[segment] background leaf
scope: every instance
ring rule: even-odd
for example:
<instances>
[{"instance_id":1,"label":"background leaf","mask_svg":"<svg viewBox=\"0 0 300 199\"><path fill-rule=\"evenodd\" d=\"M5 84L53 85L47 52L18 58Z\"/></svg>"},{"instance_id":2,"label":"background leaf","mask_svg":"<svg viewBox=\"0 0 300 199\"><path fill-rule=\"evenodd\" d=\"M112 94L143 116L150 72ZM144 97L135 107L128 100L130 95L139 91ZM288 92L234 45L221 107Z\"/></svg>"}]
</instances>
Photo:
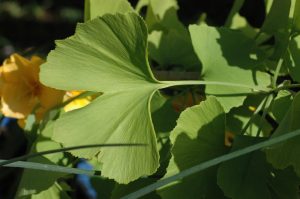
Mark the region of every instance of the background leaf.
<instances>
[{"instance_id":1,"label":"background leaf","mask_svg":"<svg viewBox=\"0 0 300 199\"><path fill-rule=\"evenodd\" d=\"M113 4L111 1L112 0L85 0L85 21L93 19L99 16L103 16L105 14L112 14L121 13L123 14L127 12L132 12L134 11L130 4L127 0L114 0Z\"/></svg>"},{"instance_id":2,"label":"background leaf","mask_svg":"<svg viewBox=\"0 0 300 199\"><path fill-rule=\"evenodd\" d=\"M294 173L290 170L281 171L273 169L266 161L264 152L259 151L254 152L223 163L220 166L218 170L218 184L223 190L225 195L234 199L251 199L255 198L260 199L286 198L295 199L299 198L298 193L298 189L299 181ZM241 149L259 142L265 140L264 138L259 138L244 136L239 136L234 139L234 142L231 151Z\"/></svg>"},{"instance_id":3,"label":"background leaf","mask_svg":"<svg viewBox=\"0 0 300 199\"><path fill-rule=\"evenodd\" d=\"M273 146L268 149L266 149L267 159L275 168L282 169L286 168L289 166L293 166L294 169L298 176L300 176L300 163L299 158L300 150L299 146L300 138L298 137L293 139ZM300 122L299 124L300 116L300 93L298 93L294 98L292 103L285 116L282 120L279 126L271 137L276 137L281 135L286 134L295 130L300 129Z\"/></svg>"},{"instance_id":4,"label":"background leaf","mask_svg":"<svg viewBox=\"0 0 300 199\"><path fill-rule=\"evenodd\" d=\"M191 25L189 29L191 34L192 41L195 51L202 63L203 67L202 76L204 80L211 81L221 81L233 83L238 83L248 85L254 85L267 86L271 83L268 74L259 71L259 67L263 65L259 58L259 51L256 49L254 41L248 38L240 32L231 30L224 28L218 28L210 27L204 24L201 25ZM206 93L214 95L215 94L227 113L232 107L237 107L243 104L244 96L226 96L226 94L231 94L249 92L249 89L233 87L228 87L220 85L206 85Z\"/></svg>"},{"instance_id":5,"label":"background leaf","mask_svg":"<svg viewBox=\"0 0 300 199\"><path fill-rule=\"evenodd\" d=\"M224 144L225 122L225 114L219 102L213 97L209 97L206 101L201 102L200 104L187 109L183 111L178 120L177 125L171 133L170 137L173 144L172 150L173 158L170 163L168 168L166 177L173 175L183 170L187 169L200 163L226 153L227 150ZM204 172L200 172L194 175L192 175L170 186L162 188L158 193L164 198L191 198L196 195L200 197L209 198L222 198L222 193L216 183L216 167L212 167Z\"/></svg>"},{"instance_id":6,"label":"background leaf","mask_svg":"<svg viewBox=\"0 0 300 199\"><path fill-rule=\"evenodd\" d=\"M18 194L19 197L28 195L37 194L49 188L54 185L55 181L59 178L64 176L67 174L56 172L50 172L38 170L26 169L23 172L20 182L18 190ZM57 149L61 147L59 144L51 140L51 135L52 137L53 131L54 123L50 121L45 129L41 133L33 145L30 152L33 153L54 149ZM55 164L63 165L64 156L63 153L56 153L37 157L29 159L30 162L35 162L39 163L57 165Z\"/></svg>"}]
</instances>

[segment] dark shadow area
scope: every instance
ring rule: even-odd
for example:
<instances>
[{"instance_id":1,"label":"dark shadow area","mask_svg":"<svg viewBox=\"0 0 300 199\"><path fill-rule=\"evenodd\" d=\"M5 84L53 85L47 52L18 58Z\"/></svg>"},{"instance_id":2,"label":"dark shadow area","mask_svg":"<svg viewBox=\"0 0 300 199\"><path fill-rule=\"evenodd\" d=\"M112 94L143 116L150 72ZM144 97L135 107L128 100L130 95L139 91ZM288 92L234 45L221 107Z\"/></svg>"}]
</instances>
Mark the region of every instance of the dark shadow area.
<instances>
[{"instance_id":1,"label":"dark shadow area","mask_svg":"<svg viewBox=\"0 0 300 199\"><path fill-rule=\"evenodd\" d=\"M13 119L8 119L6 118L1 120L0 135L0 158L5 160L10 159L14 157L20 156L25 154L27 145L27 141L23 131L18 127L17 120ZM8 168L0 167L0 180L1 184L0 189L0 198L14 198L14 195L17 189L20 178L21 172L22 174L22 169L16 168Z\"/></svg>"}]
</instances>

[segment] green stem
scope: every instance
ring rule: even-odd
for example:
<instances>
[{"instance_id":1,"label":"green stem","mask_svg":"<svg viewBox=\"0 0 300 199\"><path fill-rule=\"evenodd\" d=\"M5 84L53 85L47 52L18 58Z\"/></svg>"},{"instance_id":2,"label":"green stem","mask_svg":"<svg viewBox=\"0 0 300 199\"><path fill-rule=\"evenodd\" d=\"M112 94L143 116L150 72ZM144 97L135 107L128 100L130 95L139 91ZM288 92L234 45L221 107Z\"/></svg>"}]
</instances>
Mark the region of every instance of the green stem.
<instances>
[{"instance_id":1,"label":"green stem","mask_svg":"<svg viewBox=\"0 0 300 199\"><path fill-rule=\"evenodd\" d=\"M260 137L259 136L262 130L263 124L263 122L266 116L270 109L270 106L274 99L275 98L271 95L268 95L267 99L266 97L266 102L262 116L261 116L259 125L256 135L256 137Z\"/></svg>"},{"instance_id":2,"label":"green stem","mask_svg":"<svg viewBox=\"0 0 300 199\"><path fill-rule=\"evenodd\" d=\"M56 153L82 149L88 148L109 147L119 147L138 146L146 146L146 144L142 144L136 143L138 144L99 144L85 145L69 147L57 149L49 150L36 153L29 154L21 156L4 161L0 162L0 167L5 165L13 163L18 161L27 160L27 159L43 155L51 154Z\"/></svg>"},{"instance_id":3,"label":"green stem","mask_svg":"<svg viewBox=\"0 0 300 199\"><path fill-rule=\"evenodd\" d=\"M289 85L281 86L271 90L272 91L269 91L274 93L275 91L275 93L280 91L281 90L287 90L293 88L300 88L300 84L293 84Z\"/></svg>"},{"instance_id":4,"label":"green stem","mask_svg":"<svg viewBox=\"0 0 300 199\"><path fill-rule=\"evenodd\" d=\"M160 83L165 84L160 88L165 88L173 86L177 86L192 85L216 85L232 87L237 87L251 89L257 91L264 92L266 93L270 91L270 89L268 88L257 86L253 86L241 84L225 82L209 81L193 80L189 80L187 81L160 81Z\"/></svg>"},{"instance_id":5,"label":"green stem","mask_svg":"<svg viewBox=\"0 0 300 199\"><path fill-rule=\"evenodd\" d=\"M279 74L280 71L284 60L283 59L282 57L281 57L278 62L276 68L274 76L272 80L272 87L275 88L276 88L276 84Z\"/></svg>"},{"instance_id":6,"label":"green stem","mask_svg":"<svg viewBox=\"0 0 300 199\"><path fill-rule=\"evenodd\" d=\"M90 176L98 176L96 172L98 171L79 169L75 168L71 168L63 166L59 166L57 165L40 163L32 162L17 161L4 166L4 167L21 168L29 169L40 170L50 172L57 172L71 174L82 174ZM0 165L2 162L6 162L8 160L4 160L0 159Z\"/></svg>"},{"instance_id":7,"label":"green stem","mask_svg":"<svg viewBox=\"0 0 300 199\"><path fill-rule=\"evenodd\" d=\"M241 135L244 135L245 134L247 129L248 129L250 125L253 121L255 117L259 112L260 111L265 107L267 100L269 96L269 95L265 97L258 106L255 111L252 115L250 119L248 121L244 127L241 132Z\"/></svg>"},{"instance_id":8,"label":"green stem","mask_svg":"<svg viewBox=\"0 0 300 199\"><path fill-rule=\"evenodd\" d=\"M224 26L226 27L230 27L231 23L232 25L232 20L235 14L240 10L243 5L245 0L235 0L231 10L227 18Z\"/></svg>"}]
</instances>

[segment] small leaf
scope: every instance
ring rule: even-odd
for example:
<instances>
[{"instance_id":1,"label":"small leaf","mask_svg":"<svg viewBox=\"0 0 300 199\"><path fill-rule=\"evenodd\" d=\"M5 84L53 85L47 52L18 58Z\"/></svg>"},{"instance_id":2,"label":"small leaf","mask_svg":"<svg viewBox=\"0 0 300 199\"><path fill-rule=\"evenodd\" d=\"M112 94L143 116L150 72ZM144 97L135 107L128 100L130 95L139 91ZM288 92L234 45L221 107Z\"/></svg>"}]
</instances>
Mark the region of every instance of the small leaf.
<instances>
[{"instance_id":1,"label":"small leaf","mask_svg":"<svg viewBox=\"0 0 300 199\"><path fill-rule=\"evenodd\" d=\"M121 13L123 14L127 12L133 12L134 10L131 6L129 2L126 0L114 0L113 4L111 1L112 0L85 0L85 21L93 19L99 16L103 16L105 14L112 14Z\"/></svg>"}]
</instances>

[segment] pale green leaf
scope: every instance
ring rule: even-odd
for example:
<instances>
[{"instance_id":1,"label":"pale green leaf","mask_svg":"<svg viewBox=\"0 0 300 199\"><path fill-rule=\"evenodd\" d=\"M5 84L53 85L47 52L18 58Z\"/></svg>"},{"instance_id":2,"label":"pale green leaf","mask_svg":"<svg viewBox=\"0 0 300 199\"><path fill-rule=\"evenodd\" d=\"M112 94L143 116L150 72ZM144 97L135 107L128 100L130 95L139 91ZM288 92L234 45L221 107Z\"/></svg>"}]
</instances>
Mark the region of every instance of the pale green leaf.
<instances>
[{"instance_id":1,"label":"pale green leaf","mask_svg":"<svg viewBox=\"0 0 300 199\"><path fill-rule=\"evenodd\" d=\"M202 75L204 80L211 81L219 81L243 84L251 86L257 85L266 86L270 84L270 78L268 74L258 71L258 70L262 63L259 59L256 49L254 41L246 37L245 35L238 31L231 30L224 28L218 28L210 27L204 24L202 25L190 25L190 31L193 45L196 53L201 61L203 66ZM218 99L227 113L232 107L237 107L243 104L244 96L226 96L229 94L246 93L251 91L248 89L234 87L227 87L220 85L206 85L206 93L216 95Z\"/></svg>"},{"instance_id":2,"label":"pale green leaf","mask_svg":"<svg viewBox=\"0 0 300 199\"><path fill-rule=\"evenodd\" d=\"M113 4L111 1L112 0L85 0L85 21L93 19L99 16L102 16L106 14L110 14L123 13L130 12L134 11L130 4L127 0L114 0Z\"/></svg>"},{"instance_id":3,"label":"pale green leaf","mask_svg":"<svg viewBox=\"0 0 300 199\"><path fill-rule=\"evenodd\" d=\"M137 4L136 5L135 10L139 13L143 7L148 6L150 0L139 0Z\"/></svg>"},{"instance_id":4,"label":"pale green leaf","mask_svg":"<svg viewBox=\"0 0 300 199\"><path fill-rule=\"evenodd\" d=\"M41 78L42 82L53 87L68 90L85 90L105 93L96 99L88 106L65 114L56 121L53 139L63 144L64 147L89 144L104 143L142 143L148 145L144 147L130 147L119 149L113 147L109 150L103 149L95 148L85 149L71 152L73 155L91 159L95 154L103 164L102 175L116 180L121 183L127 183L144 175L149 175L155 172L158 166L159 158L156 143L156 139L149 111L151 97L156 90L167 85L155 80L149 68L146 52L147 42L147 29L142 19L134 13L125 14L109 15L89 21L78 26L75 35L63 41L59 41L55 50L50 53L46 63L41 68Z\"/></svg>"},{"instance_id":5,"label":"pale green leaf","mask_svg":"<svg viewBox=\"0 0 300 199\"><path fill-rule=\"evenodd\" d=\"M184 27L179 21L177 17L176 11L178 7L176 0L163 0L165 1L157 0L149 0L146 17L146 22L148 26L150 32L153 30L168 28L172 28L176 29L180 27L180 28L184 28Z\"/></svg>"},{"instance_id":6,"label":"pale green leaf","mask_svg":"<svg viewBox=\"0 0 300 199\"><path fill-rule=\"evenodd\" d=\"M208 97L206 101L201 102L200 104L187 109L183 111L178 120L177 125L171 133L170 138L173 144L172 153L174 158L170 162L167 172L167 176L173 175L183 170L187 169L200 163L226 153L226 149L224 145L225 121L225 114L223 109L217 100L213 97ZM196 195L206 198L219 198L223 195L216 183L216 167L212 167L204 172L200 172L195 175L188 177L181 181L176 182L176 184L165 187L158 191L162 198L192 198Z\"/></svg>"},{"instance_id":7,"label":"pale green leaf","mask_svg":"<svg viewBox=\"0 0 300 199\"><path fill-rule=\"evenodd\" d=\"M266 149L267 159L275 168L282 169L286 168L289 166L293 166L296 173L300 177L300 158L299 160L300 152L300 146L299 148L300 138L298 137L293 139L273 146L268 149ZM300 129L300 93L297 93L285 116L282 120L279 126L274 133L272 137L276 137L281 135L286 134L295 130Z\"/></svg>"}]
</instances>

